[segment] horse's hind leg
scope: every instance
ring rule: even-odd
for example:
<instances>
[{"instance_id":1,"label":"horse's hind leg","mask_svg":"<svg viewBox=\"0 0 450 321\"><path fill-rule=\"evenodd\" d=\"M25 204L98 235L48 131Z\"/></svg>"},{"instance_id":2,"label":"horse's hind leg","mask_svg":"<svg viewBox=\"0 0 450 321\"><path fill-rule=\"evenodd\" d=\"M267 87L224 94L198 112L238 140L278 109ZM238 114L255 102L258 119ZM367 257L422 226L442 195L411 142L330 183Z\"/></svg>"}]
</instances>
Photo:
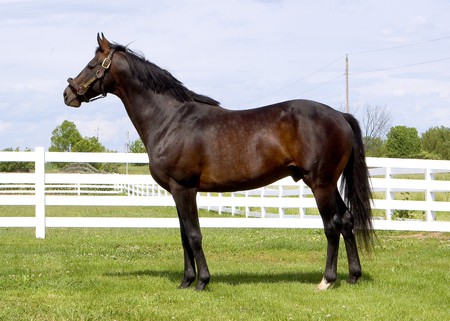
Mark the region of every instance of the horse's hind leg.
<instances>
[{"instance_id":1,"label":"horse's hind leg","mask_svg":"<svg viewBox=\"0 0 450 321\"><path fill-rule=\"evenodd\" d=\"M345 205L341 197L339 196L340 203L339 207L345 209L345 213L342 219L343 223L343 227L341 233L344 239L346 250L347 255L349 272L349 276L347 281L351 284L355 284L360 277L362 273L355 235L354 235L353 231L354 225L354 219L352 214L347 210Z\"/></svg>"},{"instance_id":2,"label":"horse's hind leg","mask_svg":"<svg viewBox=\"0 0 450 321\"><path fill-rule=\"evenodd\" d=\"M324 230L327 240L327 256L325 269L322 281L318 286L318 290L325 290L331 288L334 284L337 278L337 264L340 234L343 224L341 219L342 215L339 209L338 202L336 197L338 192L335 186L328 186L326 187L316 187L313 191L323 222Z\"/></svg>"}]
</instances>

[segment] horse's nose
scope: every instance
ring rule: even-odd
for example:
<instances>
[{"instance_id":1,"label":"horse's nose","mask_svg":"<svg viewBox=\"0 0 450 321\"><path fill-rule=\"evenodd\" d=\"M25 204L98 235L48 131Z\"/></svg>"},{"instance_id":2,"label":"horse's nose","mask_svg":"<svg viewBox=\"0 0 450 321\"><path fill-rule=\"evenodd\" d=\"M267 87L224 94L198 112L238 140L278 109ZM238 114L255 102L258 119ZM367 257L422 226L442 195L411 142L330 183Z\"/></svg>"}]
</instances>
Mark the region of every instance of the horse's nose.
<instances>
[{"instance_id":1,"label":"horse's nose","mask_svg":"<svg viewBox=\"0 0 450 321\"><path fill-rule=\"evenodd\" d=\"M67 88L66 88L63 93L64 102L67 104L68 99Z\"/></svg>"}]
</instances>

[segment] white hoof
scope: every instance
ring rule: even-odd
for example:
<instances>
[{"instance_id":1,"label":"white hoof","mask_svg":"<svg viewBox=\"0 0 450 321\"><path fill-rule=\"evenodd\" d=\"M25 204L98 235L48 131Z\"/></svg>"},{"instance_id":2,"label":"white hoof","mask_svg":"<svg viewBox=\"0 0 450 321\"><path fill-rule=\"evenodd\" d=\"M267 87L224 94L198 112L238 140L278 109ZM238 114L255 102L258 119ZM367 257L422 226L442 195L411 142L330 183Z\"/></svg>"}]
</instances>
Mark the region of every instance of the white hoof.
<instances>
[{"instance_id":1,"label":"white hoof","mask_svg":"<svg viewBox=\"0 0 450 321\"><path fill-rule=\"evenodd\" d=\"M327 290L332 288L334 284L334 282L328 282L324 277L320 283L319 285L318 283L317 290L324 291L322 290Z\"/></svg>"}]
</instances>

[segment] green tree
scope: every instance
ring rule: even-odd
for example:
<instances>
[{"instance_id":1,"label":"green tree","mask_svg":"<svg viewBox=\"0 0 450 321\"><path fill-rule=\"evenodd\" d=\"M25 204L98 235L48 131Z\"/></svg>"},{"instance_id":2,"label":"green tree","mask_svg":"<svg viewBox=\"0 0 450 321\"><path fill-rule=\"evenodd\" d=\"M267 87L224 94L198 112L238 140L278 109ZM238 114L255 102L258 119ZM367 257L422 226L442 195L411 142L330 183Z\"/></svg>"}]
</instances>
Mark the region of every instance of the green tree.
<instances>
[{"instance_id":1,"label":"green tree","mask_svg":"<svg viewBox=\"0 0 450 321\"><path fill-rule=\"evenodd\" d=\"M387 139L385 145L386 157L402 158L413 158L420 157L421 151L421 141L416 128L409 127L403 126L393 126L387 135Z\"/></svg>"},{"instance_id":2,"label":"green tree","mask_svg":"<svg viewBox=\"0 0 450 321\"><path fill-rule=\"evenodd\" d=\"M49 151L56 152L71 152L73 148L82 138L81 134L79 132L74 123L66 120L64 120L62 124L58 126L52 131L51 144Z\"/></svg>"},{"instance_id":3,"label":"green tree","mask_svg":"<svg viewBox=\"0 0 450 321\"><path fill-rule=\"evenodd\" d=\"M384 145L384 140L378 137L370 137L366 136L363 140L365 148L365 151L366 157L381 157L385 156Z\"/></svg>"},{"instance_id":4,"label":"green tree","mask_svg":"<svg viewBox=\"0 0 450 321\"><path fill-rule=\"evenodd\" d=\"M97 137L84 137L76 143L73 147L72 152L90 152L94 153L107 152L107 150L99 141ZM87 163L92 167L100 171L114 171L115 167L109 163Z\"/></svg>"},{"instance_id":5,"label":"green tree","mask_svg":"<svg viewBox=\"0 0 450 321\"><path fill-rule=\"evenodd\" d=\"M55 128L52 133L50 151L59 152L106 152L107 150L99 141L98 137L82 137L74 123L66 120L62 124ZM114 170L114 166L110 164L91 163L90 165L94 167L98 170L103 170L110 171ZM59 168L69 167L73 166L66 163L56 163L55 166Z\"/></svg>"},{"instance_id":6,"label":"green tree","mask_svg":"<svg viewBox=\"0 0 450 321\"><path fill-rule=\"evenodd\" d=\"M442 126L440 127L432 127L422 134L421 140L422 144L422 149L426 152L430 154L432 158L439 159L450 160L450 128Z\"/></svg>"},{"instance_id":7,"label":"green tree","mask_svg":"<svg viewBox=\"0 0 450 321\"><path fill-rule=\"evenodd\" d=\"M97 137L85 137L76 142L72 149L72 152L106 152L106 148L100 143Z\"/></svg>"},{"instance_id":8,"label":"green tree","mask_svg":"<svg viewBox=\"0 0 450 321\"><path fill-rule=\"evenodd\" d=\"M138 138L129 145L129 152L132 153L145 153L147 152L145 147L141 139L139 138Z\"/></svg>"},{"instance_id":9,"label":"green tree","mask_svg":"<svg viewBox=\"0 0 450 321\"><path fill-rule=\"evenodd\" d=\"M34 163L32 162L1 162L0 165L0 172L31 172L34 168ZM20 150L18 146L16 149L11 148L7 148L3 149L3 151L12 152L19 152ZM29 152L30 150L29 148L25 148L24 152Z\"/></svg>"}]
</instances>

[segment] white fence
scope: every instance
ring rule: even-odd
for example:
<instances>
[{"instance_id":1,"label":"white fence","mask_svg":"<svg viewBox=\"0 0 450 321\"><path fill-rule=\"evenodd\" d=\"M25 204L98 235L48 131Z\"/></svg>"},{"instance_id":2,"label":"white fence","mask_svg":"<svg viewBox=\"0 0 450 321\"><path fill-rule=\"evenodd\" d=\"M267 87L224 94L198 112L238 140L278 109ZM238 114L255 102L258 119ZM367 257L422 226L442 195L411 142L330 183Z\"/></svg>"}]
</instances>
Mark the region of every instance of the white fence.
<instances>
[{"instance_id":1,"label":"white fence","mask_svg":"<svg viewBox=\"0 0 450 321\"><path fill-rule=\"evenodd\" d=\"M0 162L35 162L35 173L0 173L0 205L30 205L35 207L35 217L4 217L0 212L0 227L36 227L36 237L44 239L46 227L179 227L177 218L46 217L46 206L174 206L173 197L154 182L150 175L100 174L79 174L45 173L45 164L55 162L148 163L147 154L99 153L63 153L45 152L43 148L38 147L35 152L0 152ZM375 216L374 225L376 229L430 231L439 231L450 232L450 221L436 221L436 212L450 212L450 161L367 158L375 198L373 206ZM231 213L231 217L221 217L201 218L201 226L206 227L312 228L322 228L322 223L316 209L316 204L309 188L302 182L295 183L291 178L285 178L266 187L255 190L231 193L199 193L197 200L198 206L221 213ZM408 213L412 211L424 214L422 219L394 219L395 213Z\"/></svg>"}]
</instances>

